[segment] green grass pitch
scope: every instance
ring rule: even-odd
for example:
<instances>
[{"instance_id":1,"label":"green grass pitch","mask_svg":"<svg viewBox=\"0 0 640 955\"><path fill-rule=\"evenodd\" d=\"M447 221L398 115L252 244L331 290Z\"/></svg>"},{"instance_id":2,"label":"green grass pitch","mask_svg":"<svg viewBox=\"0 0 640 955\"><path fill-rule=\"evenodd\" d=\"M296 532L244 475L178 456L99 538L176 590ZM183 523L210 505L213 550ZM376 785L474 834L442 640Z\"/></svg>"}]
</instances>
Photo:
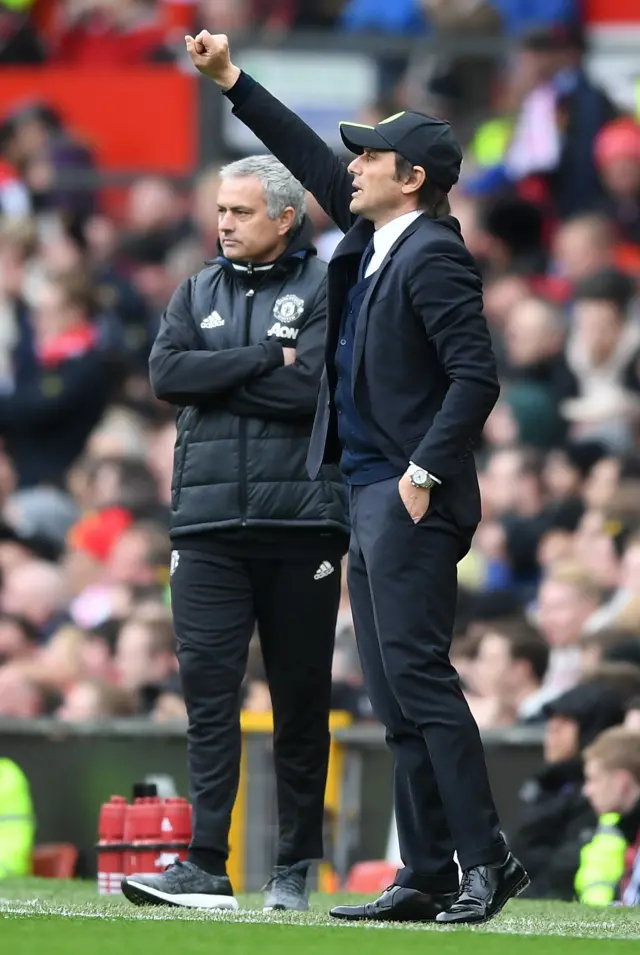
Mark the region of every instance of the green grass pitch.
<instances>
[{"instance_id":1,"label":"green grass pitch","mask_svg":"<svg viewBox=\"0 0 640 955\"><path fill-rule=\"evenodd\" d=\"M521 901L508 904L501 916L481 928L445 928L432 925L351 925L329 919L327 909L345 896L314 896L311 913L261 913L261 896L243 896L239 913L211 913L164 908L136 908L119 897L98 897L94 883L29 879L18 881L0 881L0 951L17 955L206 955L279 955L284 950L302 955L434 955L622 955L640 952L640 910L618 908L594 909L572 904Z\"/></svg>"}]
</instances>

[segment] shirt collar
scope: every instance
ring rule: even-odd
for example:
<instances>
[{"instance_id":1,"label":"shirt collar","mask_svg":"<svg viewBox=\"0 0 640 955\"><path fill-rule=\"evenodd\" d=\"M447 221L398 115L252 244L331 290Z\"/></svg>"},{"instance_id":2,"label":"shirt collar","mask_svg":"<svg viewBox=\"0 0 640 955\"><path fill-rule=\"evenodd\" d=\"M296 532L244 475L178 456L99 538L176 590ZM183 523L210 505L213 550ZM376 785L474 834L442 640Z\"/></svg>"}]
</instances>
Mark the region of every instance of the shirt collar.
<instances>
[{"instance_id":1,"label":"shirt collar","mask_svg":"<svg viewBox=\"0 0 640 955\"><path fill-rule=\"evenodd\" d=\"M404 214L388 222L374 233L374 250L377 258L384 258L395 243L412 222L413 222L422 214L420 211L414 210L414 211Z\"/></svg>"}]
</instances>

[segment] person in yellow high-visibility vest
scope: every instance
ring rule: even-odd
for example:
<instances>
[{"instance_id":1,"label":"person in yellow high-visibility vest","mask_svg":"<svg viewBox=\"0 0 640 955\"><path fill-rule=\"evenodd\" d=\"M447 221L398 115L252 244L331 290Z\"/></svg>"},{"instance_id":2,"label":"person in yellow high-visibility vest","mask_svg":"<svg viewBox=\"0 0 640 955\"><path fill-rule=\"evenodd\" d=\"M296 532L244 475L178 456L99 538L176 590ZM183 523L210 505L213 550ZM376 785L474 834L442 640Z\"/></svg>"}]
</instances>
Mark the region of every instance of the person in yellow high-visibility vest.
<instances>
[{"instance_id":1,"label":"person in yellow high-visibility vest","mask_svg":"<svg viewBox=\"0 0 640 955\"><path fill-rule=\"evenodd\" d=\"M619 899L635 863L636 848L640 843L640 733L621 727L616 727L603 733L584 751L585 781L584 792L599 816L598 827L591 841L582 848L579 868L574 882L577 899L584 904L599 906L608 905Z\"/></svg>"},{"instance_id":2,"label":"person in yellow high-visibility vest","mask_svg":"<svg viewBox=\"0 0 640 955\"><path fill-rule=\"evenodd\" d=\"M0 758L0 879L4 878L29 875L32 870L32 860L34 844L35 822L29 784L25 775L16 763L6 758Z\"/></svg>"}]
</instances>

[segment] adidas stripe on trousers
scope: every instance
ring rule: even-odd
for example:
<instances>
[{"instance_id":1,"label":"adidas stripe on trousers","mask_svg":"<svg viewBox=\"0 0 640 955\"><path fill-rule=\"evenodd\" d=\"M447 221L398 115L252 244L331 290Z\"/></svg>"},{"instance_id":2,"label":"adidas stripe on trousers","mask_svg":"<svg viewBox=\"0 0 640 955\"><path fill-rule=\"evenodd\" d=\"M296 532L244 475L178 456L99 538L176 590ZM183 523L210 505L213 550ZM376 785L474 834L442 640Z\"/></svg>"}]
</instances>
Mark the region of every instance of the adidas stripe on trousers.
<instances>
[{"instance_id":1,"label":"adidas stripe on trousers","mask_svg":"<svg viewBox=\"0 0 640 955\"><path fill-rule=\"evenodd\" d=\"M323 555L319 546L317 556L292 559L244 559L182 548L171 579L171 594L182 685L189 718L188 745L190 792L194 812L190 859L213 874L222 874L228 853L228 831L238 785L241 748L239 713L250 640L257 623L274 714L274 759L277 782L279 835L277 864L287 865L303 859L322 859L323 806L329 754L329 722L332 659L340 591L340 563L332 556Z\"/></svg>"}]
</instances>

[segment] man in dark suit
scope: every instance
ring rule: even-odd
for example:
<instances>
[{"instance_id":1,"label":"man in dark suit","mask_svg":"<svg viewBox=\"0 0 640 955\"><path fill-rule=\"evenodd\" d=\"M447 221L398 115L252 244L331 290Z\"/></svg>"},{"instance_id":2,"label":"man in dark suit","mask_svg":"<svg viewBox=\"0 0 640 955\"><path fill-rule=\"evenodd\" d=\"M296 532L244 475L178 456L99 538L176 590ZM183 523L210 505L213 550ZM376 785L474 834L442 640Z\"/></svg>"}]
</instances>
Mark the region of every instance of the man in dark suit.
<instances>
[{"instance_id":1,"label":"man in dark suit","mask_svg":"<svg viewBox=\"0 0 640 955\"><path fill-rule=\"evenodd\" d=\"M339 461L350 486L352 534L349 555L349 587L357 640L367 687L376 715L384 723L395 764L395 802L403 866L391 887L371 904L333 908L336 918L454 922L485 922L528 885L527 873L506 847L492 798L480 738L448 656L456 606L457 563L466 553L480 516L480 498L472 449L500 392L488 330L482 316L482 282L449 209L447 193L458 178L462 154L447 122L405 111L373 127L342 124L343 142L357 157L348 168L307 125L230 61L227 37L203 33L185 40L194 65L224 90L236 114L295 175L346 234L329 265L326 365L307 463L313 477L324 462ZM465 873L459 886L454 850Z\"/></svg>"}]
</instances>

